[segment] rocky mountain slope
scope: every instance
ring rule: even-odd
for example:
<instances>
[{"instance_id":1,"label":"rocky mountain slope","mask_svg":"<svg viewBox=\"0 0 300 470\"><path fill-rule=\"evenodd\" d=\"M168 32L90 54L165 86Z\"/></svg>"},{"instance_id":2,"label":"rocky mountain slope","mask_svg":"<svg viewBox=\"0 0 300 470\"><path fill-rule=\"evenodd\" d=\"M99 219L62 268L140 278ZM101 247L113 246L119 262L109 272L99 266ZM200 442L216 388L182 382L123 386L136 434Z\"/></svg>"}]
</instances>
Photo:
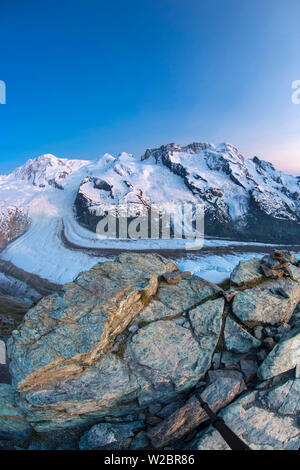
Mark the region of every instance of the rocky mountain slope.
<instances>
[{"instance_id":1,"label":"rocky mountain slope","mask_svg":"<svg viewBox=\"0 0 300 470\"><path fill-rule=\"evenodd\" d=\"M20 207L5 204L3 201L0 201L0 250L4 247L10 242L23 234L28 229L30 224L30 220L28 217Z\"/></svg>"},{"instance_id":2,"label":"rocky mountain slope","mask_svg":"<svg viewBox=\"0 0 300 470\"><path fill-rule=\"evenodd\" d=\"M233 272L226 290L186 272L181 272L176 265L159 255L123 253L113 261L97 264L89 271L80 274L75 281L64 286L62 292L41 299L26 315L24 323L12 335L8 343L12 385L0 384L0 410L0 445L4 448L55 449L151 449L167 448L182 449L215 449L228 447L210 426L208 418L195 396L196 389L215 411L221 413L232 428L252 449L298 449L300 445L299 410L300 317L299 312L300 290L300 265L290 252L276 252L263 258L241 262Z\"/></svg>"},{"instance_id":3,"label":"rocky mountain slope","mask_svg":"<svg viewBox=\"0 0 300 470\"><path fill-rule=\"evenodd\" d=\"M65 183L67 178L72 172L77 171L83 166L89 163L88 161L79 160L61 159L50 154L46 154L29 160L22 166L13 171L11 177L24 182L33 184L35 186L42 188L52 186L58 189L63 189Z\"/></svg>"}]
</instances>

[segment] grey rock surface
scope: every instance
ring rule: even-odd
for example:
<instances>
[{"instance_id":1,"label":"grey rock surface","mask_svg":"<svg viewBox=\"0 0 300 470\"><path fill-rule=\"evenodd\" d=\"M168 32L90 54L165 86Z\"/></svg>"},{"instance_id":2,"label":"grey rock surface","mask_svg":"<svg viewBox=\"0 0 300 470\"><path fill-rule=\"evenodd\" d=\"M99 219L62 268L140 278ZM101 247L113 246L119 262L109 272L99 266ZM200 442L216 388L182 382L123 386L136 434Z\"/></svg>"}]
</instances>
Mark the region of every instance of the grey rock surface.
<instances>
[{"instance_id":1,"label":"grey rock surface","mask_svg":"<svg viewBox=\"0 0 300 470\"><path fill-rule=\"evenodd\" d=\"M300 443L300 430L295 419L297 415L296 410L291 408L291 403L295 393L299 393L298 384L289 394L288 392L291 388L290 384L280 390L276 389L269 393L263 392L252 392L245 395L240 398L220 412L220 416L224 419L227 425L253 450L298 450ZM188 448L198 450L229 450L229 446L225 442L219 433L212 426L211 425L208 429L201 433L189 444ZM299 407L299 401L297 397L297 402Z\"/></svg>"},{"instance_id":2,"label":"grey rock surface","mask_svg":"<svg viewBox=\"0 0 300 470\"><path fill-rule=\"evenodd\" d=\"M118 424L102 423L95 425L81 437L79 444L80 450L121 450L128 449L134 435L134 431L136 432L143 426L138 422L127 424Z\"/></svg>"},{"instance_id":3,"label":"grey rock surface","mask_svg":"<svg viewBox=\"0 0 300 470\"><path fill-rule=\"evenodd\" d=\"M281 279L279 280L271 280L264 282L261 286L240 292L234 297L232 309L234 314L244 323L251 327L261 325L283 323L287 323L290 319L296 307L300 300L300 285L298 281L290 279ZM294 272L298 277L300 274L300 268L295 268ZM286 292L283 297L282 292Z\"/></svg>"},{"instance_id":4,"label":"grey rock surface","mask_svg":"<svg viewBox=\"0 0 300 470\"><path fill-rule=\"evenodd\" d=\"M192 395L185 405L176 411L160 424L151 430L148 434L151 442L155 448L162 448L177 440L182 438L187 434L192 431L202 423L209 419L205 411L200 405L198 400L195 395ZM220 370L212 372L212 381L201 395L202 399L207 402L214 412L218 411L229 403L245 389L245 385L241 373L234 371L224 371Z\"/></svg>"},{"instance_id":5,"label":"grey rock surface","mask_svg":"<svg viewBox=\"0 0 300 470\"><path fill-rule=\"evenodd\" d=\"M238 265L233 270L230 277L230 281L232 286L243 287L249 287L253 284L261 282L265 278L260 266L261 262L260 258L252 258L254 259L240 261Z\"/></svg>"},{"instance_id":6,"label":"grey rock surface","mask_svg":"<svg viewBox=\"0 0 300 470\"><path fill-rule=\"evenodd\" d=\"M300 330L289 333L281 339L281 340L272 350L260 366L258 372L260 377L264 380L271 378L296 367L296 366L300 364Z\"/></svg>"},{"instance_id":7,"label":"grey rock surface","mask_svg":"<svg viewBox=\"0 0 300 470\"><path fill-rule=\"evenodd\" d=\"M15 440L15 441L27 439L31 433L31 429L29 425L25 420L21 412L18 408L15 403L14 396L14 392L10 384L0 384L0 439L11 440Z\"/></svg>"},{"instance_id":8,"label":"grey rock surface","mask_svg":"<svg viewBox=\"0 0 300 470\"><path fill-rule=\"evenodd\" d=\"M123 416L157 402L167 403L180 393L191 388L203 377L210 366L211 359L220 335L224 303L221 289L215 285L196 277L184 278L175 284L169 284L161 277L165 273L178 271L176 265L159 255L125 253L118 256L116 260L98 264L88 271L79 275L75 281L64 286L62 292L44 298L26 314L25 321L20 329L14 332L8 343L8 349L13 385L17 392L18 404L36 430L42 432L90 423L103 417ZM176 323L178 317L185 318L186 327ZM186 317L189 311L190 323Z\"/></svg>"},{"instance_id":9,"label":"grey rock surface","mask_svg":"<svg viewBox=\"0 0 300 470\"><path fill-rule=\"evenodd\" d=\"M227 317L226 320L224 332L224 345L227 350L236 353L245 353L249 351L254 348L258 348L261 344L261 342L251 335L247 330L243 328L234 321L229 317Z\"/></svg>"}]
</instances>

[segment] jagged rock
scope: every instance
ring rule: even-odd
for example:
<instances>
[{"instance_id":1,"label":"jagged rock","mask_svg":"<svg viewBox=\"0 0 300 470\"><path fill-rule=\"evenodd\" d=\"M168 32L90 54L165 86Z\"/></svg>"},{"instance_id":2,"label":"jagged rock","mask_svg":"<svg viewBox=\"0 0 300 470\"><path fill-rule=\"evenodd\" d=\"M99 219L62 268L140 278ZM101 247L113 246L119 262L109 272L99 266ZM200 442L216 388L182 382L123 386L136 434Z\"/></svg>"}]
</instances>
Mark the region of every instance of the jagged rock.
<instances>
[{"instance_id":1,"label":"jagged rock","mask_svg":"<svg viewBox=\"0 0 300 470\"><path fill-rule=\"evenodd\" d=\"M257 357L259 361L259 362L263 362L267 356L267 354L268 354L266 350L263 349L259 351L258 350Z\"/></svg>"},{"instance_id":2,"label":"jagged rock","mask_svg":"<svg viewBox=\"0 0 300 470\"><path fill-rule=\"evenodd\" d=\"M300 431L294 418L299 414L299 385L296 381L266 392L251 392L241 397L223 410L219 414L230 428L254 450L298 450L300 443ZM208 429L198 434L196 438L188 445L187 449L198 450L228 450L229 446L225 442L219 433L211 426Z\"/></svg>"},{"instance_id":3,"label":"jagged rock","mask_svg":"<svg viewBox=\"0 0 300 470\"><path fill-rule=\"evenodd\" d=\"M221 364L221 360L222 356L220 352L216 352L213 357L212 362L213 369L215 369L215 370L220 368Z\"/></svg>"},{"instance_id":4,"label":"jagged rock","mask_svg":"<svg viewBox=\"0 0 300 470\"><path fill-rule=\"evenodd\" d=\"M264 282L261 286L240 292L234 297L232 308L233 312L242 322L251 327L261 325L283 323L288 323L300 299L300 285L298 280L284 279L269 281ZM293 274L300 277L300 268L293 267ZM284 297L279 289L284 289L286 294Z\"/></svg>"},{"instance_id":5,"label":"jagged rock","mask_svg":"<svg viewBox=\"0 0 300 470\"><path fill-rule=\"evenodd\" d=\"M229 317L227 317L224 330L224 344L226 349L235 353L245 353L254 348L258 348L262 343L259 341Z\"/></svg>"},{"instance_id":6,"label":"jagged rock","mask_svg":"<svg viewBox=\"0 0 300 470\"><path fill-rule=\"evenodd\" d=\"M250 326L265 324L287 323L290 319L300 299L300 272L297 259L288 251L281 251L275 250L272 254L265 256L261 260L257 259L240 262L231 275L231 282L235 283L241 287L248 287L249 288L239 293L234 297L233 304L233 312L245 323Z\"/></svg>"},{"instance_id":7,"label":"jagged rock","mask_svg":"<svg viewBox=\"0 0 300 470\"><path fill-rule=\"evenodd\" d=\"M0 251L9 243L26 232L30 225L30 220L21 208L14 206L8 205L4 202L0 202Z\"/></svg>"},{"instance_id":8,"label":"jagged rock","mask_svg":"<svg viewBox=\"0 0 300 470\"><path fill-rule=\"evenodd\" d=\"M265 278L261 270L261 260L258 258L252 258L254 259L240 261L238 265L233 270L230 277L230 281L232 286L243 287L248 287L256 283L260 282Z\"/></svg>"},{"instance_id":9,"label":"jagged rock","mask_svg":"<svg viewBox=\"0 0 300 470\"><path fill-rule=\"evenodd\" d=\"M242 359L240 363L240 367L246 382L246 383L250 382L255 378L257 374L257 370L258 366L256 362L256 361L244 359Z\"/></svg>"},{"instance_id":10,"label":"jagged rock","mask_svg":"<svg viewBox=\"0 0 300 470\"><path fill-rule=\"evenodd\" d=\"M298 416L300 412L300 379L294 380L288 380L283 384L269 390L264 391L259 394L261 404L268 408L272 411L284 416L290 415L291 416Z\"/></svg>"},{"instance_id":11,"label":"jagged rock","mask_svg":"<svg viewBox=\"0 0 300 470\"><path fill-rule=\"evenodd\" d=\"M0 384L0 439L13 440L13 441L24 440L28 438L31 432L31 428L24 418L21 412L17 407L14 400L14 392L11 385L5 384Z\"/></svg>"},{"instance_id":12,"label":"jagged rock","mask_svg":"<svg viewBox=\"0 0 300 470\"><path fill-rule=\"evenodd\" d=\"M94 450L98 449L107 450L119 450L128 449L131 441L134 436L134 431L136 432L144 426L139 422L133 422L135 423L123 424L117 424L103 423L95 425L80 438L79 447L82 450Z\"/></svg>"},{"instance_id":13,"label":"jagged rock","mask_svg":"<svg viewBox=\"0 0 300 470\"><path fill-rule=\"evenodd\" d=\"M182 396L178 396L174 401L172 401L165 406L163 407L161 411L157 413L158 415L159 416L164 419L171 415L171 414L184 405L185 401L183 397Z\"/></svg>"},{"instance_id":14,"label":"jagged rock","mask_svg":"<svg viewBox=\"0 0 300 470\"><path fill-rule=\"evenodd\" d=\"M271 378L296 367L300 362L300 330L296 330L296 332L292 330L292 331L282 338L280 342L275 346L261 365L258 371L260 377L264 380Z\"/></svg>"},{"instance_id":15,"label":"jagged rock","mask_svg":"<svg viewBox=\"0 0 300 470\"><path fill-rule=\"evenodd\" d=\"M224 294L224 298L225 298L227 303L230 303L234 297L238 294L238 290L236 290L231 288L227 290L225 290L223 296Z\"/></svg>"},{"instance_id":16,"label":"jagged rock","mask_svg":"<svg viewBox=\"0 0 300 470\"><path fill-rule=\"evenodd\" d=\"M158 414L160 410L161 412L162 406L160 403L156 403L151 405L150 405L148 410L151 416L152 415L157 415L157 412Z\"/></svg>"},{"instance_id":17,"label":"jagged rock","mask_svg":"<svg viewBox=\"0 0 300 470\"><path fill-rule=\"evenodd\" d=\"M193 276L174 284L169 284L163 280L162 274L179 270L175 265L159 255L147 254L123 253L116 260L98 264L89 271L80 274L74 282L64 286L61 292L44 298L28 312L20 329L14 332L8 343L8 349L13 385L18 393L18 404L37 431L42 432L67 428L95 422L95 419L118 417L138 412L158 401L164 403L177 398L178 394L192 388L206 372L220 335L224 302L223 298L210 300L222 295L222 291L218 286ZM175 320L180 317L185 318L185 327L177 324ZM182 316L189 312L190 321ZM138 329L128 329L137 324Z\"/></svg>"},{"instance_id":18,"label":"jagged rock","mask_svg":"<svg viewBox=\"0 0 300 470\"><path fill-rule=\"evenodd\" d=\"M151 426L155 426L161 423L162 422L162 418L161 418L157 416L148 415L146 419L146 423Z\"/></svg>"},{"instance_id":19,"label":"jagged rock","mask_svg":"<svg viewBox=\"0 0 300 470\"><path fill-rule=\"evenodd\" d=\"M277 330L274 336L274 339L278 342L281 338L281 337L287 333L291 330L291 326L288 324L283 324L276 328L276 330Z\"/></svg>"},{"instance_id":20,"label":"jagged rock","mask_svg":"<svg viewBox=\"0 0 300 470\"><path fill-rule=\"evenodd\" d=\"M208 420L208 416L199 403L198 399L193 395L182 408L176 411L160 424L148 432L148 437L155 448L162 448L177 440L182 438L187 434L199 426L199 424ZM215 413L232 401L238 395L245 390L245 385L241 373L234 371L220 371L213 371L213 381L204 391L201 395L202 399L207 403Z\"/></svg>"},{"instance_id":21,"label":"jagged rock","mask_svg":"<svg viewBox=\"0 0 300 470\"><path fill-rule=\"evenodd\" d=\"M266 277L274 279L279 279L285 276L289 276L290 274L289 264L296 264L297 266L298 261L292 254L291 252L285 251L274 250L272 254L264 256L260 262L260 266L261 270Z\"/></svg>"},{"instance_id":22,"label":"jagged rock","mask_svg":"<svg viewBox=\"0 0 300 470\"><path fill-rule=\"evenodd\" d=\"M227 448L210 427L195 436L195 428L209 420L192 391L195 387L216 412L222 408L229 425L253 448L296 448L300 440L295 418L299 410L299 380L292 378L299 375L300 330L295 327L297 314L290 318L298 304L300 272L292 257L288 258L289 277L270 279L255 287L239 291L233 300L232 313L221 288L200 278L180 272L175 264L158 255L125 253L111 261L98 264L56 293L42 299L25 316L24 322L7 343L14 388L5 385L3 401L0 388L0 403L18 416L18 426L24 426L24 433L1 435L1 422L12 425L14 418L0 415L0 438L17 445L28 438L32 429L43 434L44 439L34 438L29 445L30 449L87 448L119 449L168 448L169 444L179 440L175 447L184 443L180 440L185 437L189 448ZM266 350L250 351L261 347L261 342L249 333L255 324L254 334L263 338L283 337L265 359ZM244 380L257 390L226 406L246 388ZM238 297L245 294L252 300L248 305ZM259 376L264 382L255 382L258 364L264 359L259 368Z\"/></svg>"}]
</instances>

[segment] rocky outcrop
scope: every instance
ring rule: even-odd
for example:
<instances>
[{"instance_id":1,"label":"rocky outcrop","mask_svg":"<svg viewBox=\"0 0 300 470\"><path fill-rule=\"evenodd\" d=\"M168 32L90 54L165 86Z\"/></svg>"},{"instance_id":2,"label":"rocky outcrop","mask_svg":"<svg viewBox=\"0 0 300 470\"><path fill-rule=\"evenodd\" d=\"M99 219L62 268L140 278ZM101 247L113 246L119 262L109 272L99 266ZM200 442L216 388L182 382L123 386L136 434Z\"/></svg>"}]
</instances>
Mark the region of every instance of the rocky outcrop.
<instances>
[{"instance_id":1,"label":"rocky outcrop","mask_svg":"<svg viewBox=\"0 0 300 470\"><path fill-rule=\"evenodd\" d=\"M250 287L257 283L259 283L264 280L264 275L261 269L261 260L257 258L252 258L254 259L240 261L238 265L232 272L230 278L231 285L234 287Z\"/></svg>"},{"instance_id":2,"label":"rocky outcrop","mask_svg":"<svg viewBox=\"0 0 300 470\"><path fill-rule=\"evenodd\" d=\"M2 250L7 244L20 236L26 232L30 225L30 221L28 217L21 208L14 206L8 205L3 202L0 206L0 250Z\"/></svg>"},{"instance_id":3,"label":"rocky outcrop","mask_svg":"<svg viewBox=\"0 0 300 470\"><path fill-rule=\"evenodd\" d=\"M44 279L37 275L27 272L8 261L4 260L0 260L0 274L1 278L0 299L0 339L7 338L11 335L12 331L16 329L23 319L26 312L32 307L34 303L41 299L41 297L60 291L61 285L56 284Z\"/></svg>"},{"instance_id":4,"label":"rocky outcrop","mask_svg":"<svg viewBox=\"0 0 300 470\"><path fill-rule=\"evenodd\" d=\"M297 262L290 253L276 253L268 260L255 261L255 270L242 263L234 272L236 294L232 295L232 286L226 291L200 278L179 271L176 265L159 255L127 253L118 256L115 260L97 264L89 271L80 274L74 282L65 285L61 291L43 298L25 315L24 322L8 341L12 386L4 385L0 394L4 411L0 417L0 446L36 449L105 449L109 450L166 448L187 449L224 449L228 446L209 424L208 417L197 399L198 393L252 449L297 449L300 445L300 433L296 418L299 411L299 352L300 310L296 303L300 272ZM274 323L265 307L257 308L257 290L267 285L269 290L283 288L283 283L293 283L293 302L287 304L287 297L280 295L281 311L289 310L287 315L277 316ZM247 316L243 317L236 307L236 299L245 292L249 297ZM269 267L275 264L276 276L269 272L258 280L254 276L261 276L260 266L268 261ZM1 422L5 424L9 418L8 434L1 433ZM270 300L265 292L265 303ZM284 264L283 273L277 276Z\"/></svg>"},{"instance_id":5,"label":"rocky outcrop","mask_svg":"<svg viewBox=\"0 0 300 470\"><path fill-rule=\"evenodd\" d=\"M46 297L27 313L22 328L14 332L8 346L13 383L19 394L19 404L36 430L72 425L76 420L83 421L114 415L126 415L133 409L139 409L158 400L166 403L181 392L194 386L207 370L220 333L222 310L219 306L218 320L211 320L213 329L211 333L196 307L211 299L221 295L222 290L215 285L195 277L184 279L176 284L169 284L163 280L162 275L178 269L174 264L158 255L121 254L115 261L96 265L92 270L82 274L72 283L64 286L62 293ZM194 332L186 313L191 311L191 322L195 322L196 328ZM145 311L152 312L145 318ZM217 305L211 311L217 313Z\"/></svg>"},{"instance_id":6,"label":"rocky outcrop","mask_svg":"<svg viewBox=\"0 0 300 470\"><path fill-rule=\"evenodd\" d=\"M41 188L43 188L51 186L58 189L63 190L67 178L75 171L89 163L89 161L79 160L73 160L58 158L50 154L45 154L29 160L24 165L14 170L11 176L28 184L29 183Z\"/></svg>"}]
</instances>

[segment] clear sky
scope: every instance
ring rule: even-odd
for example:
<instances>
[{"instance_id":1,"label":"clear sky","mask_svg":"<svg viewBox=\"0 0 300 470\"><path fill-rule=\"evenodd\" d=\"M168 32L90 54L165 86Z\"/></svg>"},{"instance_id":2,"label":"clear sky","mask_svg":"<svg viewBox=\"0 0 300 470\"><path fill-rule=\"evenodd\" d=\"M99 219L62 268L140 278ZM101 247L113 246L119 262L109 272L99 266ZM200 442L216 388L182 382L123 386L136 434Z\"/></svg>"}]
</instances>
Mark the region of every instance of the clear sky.
<instances>
[{"instance_id":1,"label":"clear sky","mask_svg":"<svg viewBox=\"0 0 300 470\"><path fill-rule=\"evenodd\" d=\"M194 141L231 142L247 157L255 155L273 161L277 167L300 175L300 105L291 103L292 82L300 79L300 0L42 0L0 0L0 79L7 83L7 105L0 104L0 173L8 172L28 159L44 153L52 153L59 157L96 158L105 152L114 154L125 151L139 155L148 147L154 147L171 142L186 144Z\"/></svg>"}]
</instances>

